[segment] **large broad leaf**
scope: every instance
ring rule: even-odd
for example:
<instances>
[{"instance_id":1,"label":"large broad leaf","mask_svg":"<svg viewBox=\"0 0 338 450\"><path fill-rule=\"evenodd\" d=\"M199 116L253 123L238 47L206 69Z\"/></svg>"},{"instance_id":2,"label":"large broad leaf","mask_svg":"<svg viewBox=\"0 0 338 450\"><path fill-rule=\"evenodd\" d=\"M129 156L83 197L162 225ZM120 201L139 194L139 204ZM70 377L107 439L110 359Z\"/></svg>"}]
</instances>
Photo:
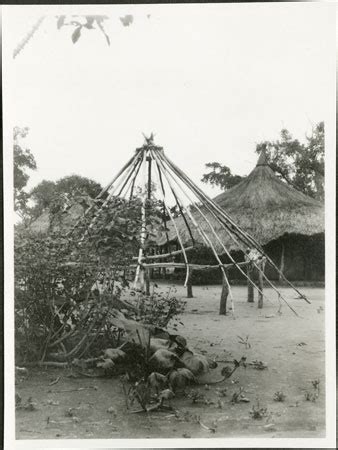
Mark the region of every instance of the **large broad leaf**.
<instances>
[{"instance_id":1,"label":"large broad leaf","mask_svg":"<svg viewBox=\"0 0 338 450\"><path fill-rule=\"evenodd\" d=\"M133 22L133 16L129 14L125 15L124 17L120 17L120 21L122 22L123 26L128 26L132 24Z\"/></svg>"},{"instance_id":2,"label":"large broad leaf","mask_svg":"<svg viewBox=\"0 0 338 450\"><path fill-rule=\"evenodd\" d=\"M59 29L64 25L65 21L65 17L67 16L64 15L60 15L62 16L58 16L57 25L57 29Z\"/></svg>"},{"instance_id":3,"label":"large broad leaf","mask_svg":"<svg viewBox=\"0 0 338 450\"><path fill-rule=\"evenodd\" d=\"M78 26L80 27L77 27L74 31L72 35L72 42L75 44L78 40L79 39L81 34L81 30L82 26Z\"/></svg>"},{"instance_id":4,"label":"large broad leaf","mask_svg":"<svg viewBox=\"0 0 338 450\"><path fill-rule=\"evenodd\" d=\"M114 309L111 314L109 320L111 324L120 329L124 330L129 341L138 344L140 344L143 348L147 348L149 346L150 338L150 330L145 326L135 321L128 319L119 311Z\"/></svg>"}]
</instances>

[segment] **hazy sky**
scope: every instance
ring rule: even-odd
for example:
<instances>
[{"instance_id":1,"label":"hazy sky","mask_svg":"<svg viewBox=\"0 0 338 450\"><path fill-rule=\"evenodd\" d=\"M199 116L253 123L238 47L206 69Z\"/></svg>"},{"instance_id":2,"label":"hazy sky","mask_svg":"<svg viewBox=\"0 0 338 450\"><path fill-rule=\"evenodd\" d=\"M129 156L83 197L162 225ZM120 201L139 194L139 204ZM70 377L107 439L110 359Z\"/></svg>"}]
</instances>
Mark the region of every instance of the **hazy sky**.
<instances>
[{"instance_id":1,"label":"hazy sky","mask_svg":"<svg viewBox=\"0 0 338 450\"><path fill-rule=\"evenodd\" d=\"M285 127L301 140L314 123L326 119L330 92L329 85L332 56L328 51L334 31L335 15L331 5L321 3L261 4L110 6L15 7L7 7L4 13L4 46L11 52L24 37L41 14L48 14L41 27L18 56L10 63L10 103L14 125L30 127L28 143L37 161L38 171L32 173L29 188L46 178L53 180L74 173L93 178L104 185L143 142L142 132L156 134L155 142L164 147L167 154L195 181L200 182L206 162L218 161L229 166L234 173L247 174L256 162L255 143L267 139L276 139L281 128ZM109 15L104 27L112 40L110 48L98 30L86 31L75 46L70 40L71 29L56 30L55 13L87 13ZM123 27L119 19L123 14L132 14L135 21L128 27ZM219 192L199 183L212 197Z\"/></svg>"}]
</instances>

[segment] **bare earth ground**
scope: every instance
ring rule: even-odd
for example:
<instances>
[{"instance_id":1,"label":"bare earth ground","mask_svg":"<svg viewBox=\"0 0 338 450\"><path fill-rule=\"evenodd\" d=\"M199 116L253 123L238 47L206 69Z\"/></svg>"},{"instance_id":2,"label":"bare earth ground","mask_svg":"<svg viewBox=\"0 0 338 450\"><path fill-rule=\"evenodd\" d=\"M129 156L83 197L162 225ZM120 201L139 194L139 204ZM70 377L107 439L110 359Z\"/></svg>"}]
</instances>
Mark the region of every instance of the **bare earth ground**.
<instances>
[{"instance_id":1,"label":"bare earth ground","mask_svg":"<svg viewBox=\"0 0 338 450\"><path fill-rule=\"evenodd\" d=\"M194 404L188 398L174 398L173 405L179 412L176 417L171 411L135 414L130 414L126 410L122 388L119 379L67 378L68 371L55 369L41 370L30 370L27 379L17 381L16 389L24 402L30 396L37 405L36 411L18 410L16 420L16 439L144 438L267 437L325 437L325 374L324 309L324 292L322 288L301 288L311 301L311 306L299 299L288 289L281 289L302 318L297 317L284 305L281 316L277 314L278 306L276 294L269 290L265 291L272 303L266 302L263 310L257 310L257 303L251 304L246 303L246 287L234 287L235 305L235 319L231 314L225 317L218 315L220 286L204 287L194 287L194 298L188 300L186 311L182 317L184 324L178 331L187 338L190 346L220 360L247 356L247 361L260 360L266 363L268 368L260 371L250 366L238 369L231 378L220 384L196 387L212 403L208 405L200 403ZM311 391L313 379L320 379L320 390L318 399L314 402L305 400L305 390ZM267 408L267 416L261 419L253 419L249 413L258 398L261 406ZM245 396L251 403L230 404L232 394L243 386ZM205 383L221 378L220 371L224 364L220 364L205 377ZM284 402L273 401L275 391L282 391L287 395ZM238 336L247 336L251 347L246 349L244 344L240 344ZM197 413L204 425L214 428L215 433L203 428L194 418ZM177 286L177 296L185 297L185 288ZM226 397L220 397L217 390L227 387ZM68 392L57 391L77 389L83 386L90 389ZM65 414L69 408L73 408L75 418ZM60 380L56 385L48 385L59 376Z\"/></svg>"}]
</instances>

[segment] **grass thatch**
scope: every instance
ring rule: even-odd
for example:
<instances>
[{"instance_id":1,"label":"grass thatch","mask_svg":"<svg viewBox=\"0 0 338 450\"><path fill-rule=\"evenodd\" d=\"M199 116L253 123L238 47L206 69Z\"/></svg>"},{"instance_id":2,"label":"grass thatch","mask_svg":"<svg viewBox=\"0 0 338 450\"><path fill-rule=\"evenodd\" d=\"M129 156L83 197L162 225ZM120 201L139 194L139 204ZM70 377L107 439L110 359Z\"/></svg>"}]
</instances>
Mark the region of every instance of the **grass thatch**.
<instances>
[{"instance_id":1,"label":"grass thatch","mask_svg":"<svg viewBox=\"0 0 338 450\"><path fill-rule=\"evenodd\" d=\"M278 238L287 233L291 234L312 235L324 232L324 205L320 202L305 195L279 179L267 164L264 157L260 157L256 167L246 178L237 185L214 198L215 202L230 215L236 224L251 235L262 245ZM209 213L205 213L225 246L230 250L238 250L239 248L219 223ZM221 247L209 226L197 211L192 214L216 247L219 252ZM175 220L183 241L186 245L192 241L182 217ZM201 237L189 220L195 241L201 242ZM169 239L175 239L176 235L173 226L169 223ZM160 241L162 245L165 241L165 236L161 236Z\"/></svg>"}]
</instances>

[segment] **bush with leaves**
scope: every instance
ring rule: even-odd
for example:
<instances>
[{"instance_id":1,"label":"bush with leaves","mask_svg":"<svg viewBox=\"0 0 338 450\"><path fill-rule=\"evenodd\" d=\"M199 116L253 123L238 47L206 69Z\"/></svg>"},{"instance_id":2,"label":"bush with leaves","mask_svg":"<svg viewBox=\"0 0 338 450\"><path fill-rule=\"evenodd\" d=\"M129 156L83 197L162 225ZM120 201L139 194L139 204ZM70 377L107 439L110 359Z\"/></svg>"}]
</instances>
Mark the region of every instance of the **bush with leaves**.
<instances>
[{"instance_id":1,"label":"bush with leaves","mask_svg":"<svg viewBox=\"0 0 338 450\"><path fill-rule=\"evenodd\" d=\"M61 224L47 236L35 234L25 229L18 230L15 237L15 278L16 354L19 361L36 360L43 361L47 358L67 362L89 354L95 346L110 347L118 338L117 329L109 322L109 315L112 309L121 307L119 302L124 291L128 286L128 278L133 277L132 259L140 245L141 221L141 201L138 196L129 200L121 198L111 198L104 208L96 201L90 213L83 218L73 232L62 228L62 211L58 211L54 216L52 222ZM162 326L165 321L169 321L178 310L176 299L162 300L161 295L157 295L152 306L149 299L144 300L139 320L147 321L156 316L157 323ZM147 235L146 246L151 244L159 218L157 209L151 204L147 204L148 211L146 227Z\"/></svg>"},{"instance_id":2,"label":"bush with leaves","mask_svg":"<svg viewBox=\"0 0 338 450\"><path fill-rule=\"evenodd\" d=\"M69 241L62 237L54 235L47 237L36 235L24 231L16 234L15 245L15 291L16 349L18 359L43 360L47 350L47 346L51 345L60 338L63 333L71 333L80 317L81 305L86 299L91 286L94 282L98 271L96 267L79 259L78 263L71 265Z\"/></svg>"},{"instance_id":3,"label":"bush with leaves","mask_svg":"<svg viewBox=\"0 0 338 450\"><path fill-rule=\"evenodd\" d=\"M176 329L178 324L182 324L179 319L179 317L184 311L186 303L175 296L176 289L172 287L169 288L167 292L159 291L157 293L154 286L153 292L148 296L143 293L139 292L137 300L137 308L139 312L137 319L138 320L146 324L152 325L159 328L166 328L170 322L172 328ZM136 294L131 291L131 294Z\"/></svg>"},{"instance_id":4,"label":"bush with leaves","mask_svg":"<svg viewBox=\"0 0 338 450\"><path fill-rule=\"evenodd\" d=\"M81 231L65 236L65 231L61 227L58 232L52 230L48 236L31 233L26 229L17 232L15 238L15 282L16 342L18 359L43 360L51 350L64 354L64 359L77 356L84 351L95 335L99 336L103 329L109 332L104 322L104 318L120 296L123 288L122 282L126 269L130 264L132 255L137 244L138 225L130 218L128 224L118 219L122 217L121 209L117 207L102 212L100 219L89 235L81 242ZM115 228L111 225L116 222Z\"/></svg>"}]
</instances>

